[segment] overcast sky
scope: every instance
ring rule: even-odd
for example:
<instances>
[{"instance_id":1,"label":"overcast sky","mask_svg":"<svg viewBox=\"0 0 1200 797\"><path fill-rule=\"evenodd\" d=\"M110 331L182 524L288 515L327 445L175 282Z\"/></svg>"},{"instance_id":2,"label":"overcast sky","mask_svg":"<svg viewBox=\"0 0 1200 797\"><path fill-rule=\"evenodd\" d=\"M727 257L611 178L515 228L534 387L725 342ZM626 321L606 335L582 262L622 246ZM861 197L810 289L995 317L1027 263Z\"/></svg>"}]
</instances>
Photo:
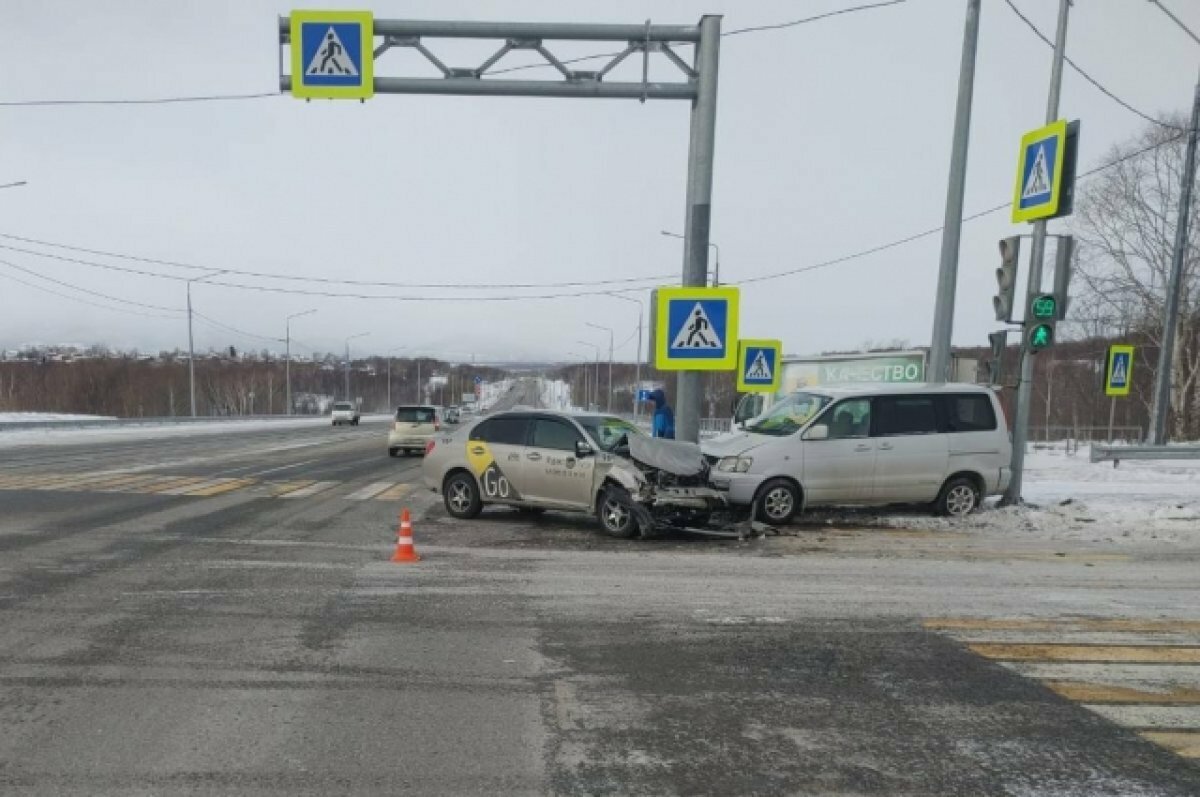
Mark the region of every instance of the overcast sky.
<instances>
[{"instance_id":1,"label":"overcast sky","mask_svg":"<svg viewBox=\"0 0 1200 797\"><path fill-rule=\"evenodd\" d=\"M197 265L339 279L462 284L467 295L522 293L471 288L478 283L583 281L680 273L683 246L659 230L683 231L688 109L679 101L576 100L379 95L367 102L310 102L284 96L238 101L131 106L0 107L0 183L26 179L28 186L0 190L0 233ZM712 236L720 248L723 283L825 261L942 224L965 3L952 0L914 0L789 29L726 38L721 45ZM276 17L290 7L257 0L151 1L6 0L0 7L5 42L0 101L273 92L277 87ZM196 309L206 317L261 336L283 338L285 316L315 307L319 312L292 322L298 350L340 350L347 335L370 332L352 345L358 354L407 346L458 358L566 358L608 338L585 321L615 328L620 357L634 358L637 305L600 295L499 303L372 300L275 294L202 284L192 288ZM936 236L825 269L745 286L742 295L742 336L781 337L790 353L812 353L896 338L927 345L941 237ZM983 0L966 198L968 213L1011 198L1018 138L1043 122L1051 54L1000 0ZM1146 0L1075 0L1067 54L1117 95L1150 114L1188 108L1200 49ZM725 29L783 21L858 4L863 0L658 0L375 1L376 18L695 23L702 13L723 13ZM188 346L184 315L127 306L152 318L76 302L17 283L10 276L63 293L73 292L0 264L0 349L36 342L100 343L151 350ZM964 225L954 343L981 346L991 328L997 239L1018 232L1004 211ZM88 290L179 310L186 304L184 283L126 274L0 249L0 260ZM1067 70L1061 115L1082 120L1080 170L1091 167L1145 124ZM453 297L456 292L225 279L356 294ZM282 347L196 322L197 346ZM376 62L376 75L429 74L410 51L391 51ZM452 66L474 66L494 47L428 42ZM181 275L195 273L0 240L0 244ZM1051 37L1057 2L1014 0ZM1200 3L1163 0L1194 29L1200 29ZM559 56L597 51L593 44L551 47ZM672 78L672 67L657 65L651 77ZM621 75L640 79L640 62Z\"/></svg>"}]
</instances>

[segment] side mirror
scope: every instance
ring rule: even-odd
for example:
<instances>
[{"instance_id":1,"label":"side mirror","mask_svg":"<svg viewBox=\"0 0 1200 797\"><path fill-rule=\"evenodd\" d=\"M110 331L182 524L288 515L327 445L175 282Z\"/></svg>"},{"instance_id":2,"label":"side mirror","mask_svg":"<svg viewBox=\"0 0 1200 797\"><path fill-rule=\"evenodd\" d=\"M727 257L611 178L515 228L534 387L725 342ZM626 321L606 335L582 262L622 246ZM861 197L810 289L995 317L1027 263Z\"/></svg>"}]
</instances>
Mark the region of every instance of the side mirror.
<instances>
[{"instance_id":1,"label":"side mirror","mask_svg":"<svg viewBox=\"0 0 1200 797\"><path fill-rule=\"evenodd\" d=\"M818 424L809 429L807 433L803 436L805 440L825 440L829 438L829 427L824 424Z\"/></svg>"},{"instance_id":2,"label":"side mirror","mask_svg":"<svg viewBox=\"0 0 1200 797\"><path fill-rule=\"evenodd\" d=\"M577 457L587 457L592 455L595 452L590 444L583 440L576 440L575 451Z\"/></svg>"}]
</instances>

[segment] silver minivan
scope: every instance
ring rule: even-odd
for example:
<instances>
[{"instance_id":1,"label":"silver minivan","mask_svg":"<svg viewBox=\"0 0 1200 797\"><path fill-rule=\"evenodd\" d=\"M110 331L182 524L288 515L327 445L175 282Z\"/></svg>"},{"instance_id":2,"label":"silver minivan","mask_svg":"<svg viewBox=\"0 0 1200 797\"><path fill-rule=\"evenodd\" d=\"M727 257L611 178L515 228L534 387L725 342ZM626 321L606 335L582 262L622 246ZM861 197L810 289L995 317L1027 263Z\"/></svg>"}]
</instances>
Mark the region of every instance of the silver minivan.
<instances>
[{"instance_id":1,"label":"silver minivan","mask_svg":"<svg viewBox=\"0 0 1200 797\"><path fill-rule=\"evenodd\" d=\"M940 515L963 516L977 509L985 496L1004 492L1010 479L1011 440L996 393L983 386L964 384L864 384L813 388L792 393L735 432L707 441L702 449L712 465L711 484L726 493L731 504L756 506L759 519L767 523L784 524L805 508L826 505L930 504Z\"/></svg>"}]
</instances>

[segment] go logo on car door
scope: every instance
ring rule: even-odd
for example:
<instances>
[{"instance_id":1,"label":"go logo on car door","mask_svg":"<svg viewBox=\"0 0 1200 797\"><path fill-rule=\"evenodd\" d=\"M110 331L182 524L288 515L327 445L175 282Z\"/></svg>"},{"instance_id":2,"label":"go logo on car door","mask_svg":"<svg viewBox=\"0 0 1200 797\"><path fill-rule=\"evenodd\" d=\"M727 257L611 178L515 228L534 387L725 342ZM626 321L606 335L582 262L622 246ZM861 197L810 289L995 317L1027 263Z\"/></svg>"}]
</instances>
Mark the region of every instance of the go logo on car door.
<instances>
[{"instance_id":1,"label":"go logo on car door","mask_svg":"<svg viewBox=\"0 0 1200 797\"><path fill-rule=\"evenodd\" d=\"M467 446L467 456L469 465L479 482L485 498L495 500L522 500L520 495L495 459L488 444L482 441L468 441ZM519 465L519 453L513 452L508 455L514 459L514 466Z\"/></svg>"}]
</instances>

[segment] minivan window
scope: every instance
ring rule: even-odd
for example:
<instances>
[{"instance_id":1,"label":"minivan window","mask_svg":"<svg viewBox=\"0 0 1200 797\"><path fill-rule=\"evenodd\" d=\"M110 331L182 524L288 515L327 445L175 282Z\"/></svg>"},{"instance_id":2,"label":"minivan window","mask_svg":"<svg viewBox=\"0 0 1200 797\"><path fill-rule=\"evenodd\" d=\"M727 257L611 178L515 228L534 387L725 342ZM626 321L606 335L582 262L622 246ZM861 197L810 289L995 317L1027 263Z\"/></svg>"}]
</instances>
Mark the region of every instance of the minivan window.
<instances>
[{"instance_id":1,"label":"minivan window","mask_svg":"<svg viewBox=\"0 0 1200 797\"><path fill-rule=\"evenodd\" d=\"M831 402L831 397L812 393L798 392L790 395L773 405L767 413L745 425L745 430L758 434L774 436L787 436L797 431L821 410Z\"/></svg>"},{"instance_id":2,"label":"minivan window","mask_svg":"<svg viewBox=\"0 0 1200 797\"><path fill-rule=\"evenodd\" d=\"M871 416L871 400L864 398L843 401L839 403L822 419L829 427L828 439L841 439L865 437L869 435Z\"/></svg>"},{"instance_id":3,"label":"minivan window","mask_svg":"<svg viewBox=\"0 0 1200 797\"><path fill-rule=\"evenodd\" d=\"M353 410L353 404L346 402L339 402L334 404L334 409L340 411L349 410Z\"/></svg>"},{"instance_id":4,"label":"minivan window","mask_svg":"<svg viewBox=\"0 0 1200 797\"><path fill-rule=\"evenodd\" d=\"M532 447L568 451L575 451L577 441L583 440L581 436L575 428L562 421L543 419L534 420Z\"/></svg>"},{"instance_id":5,"label":"minivan window","mask_svg":"<svg viewBox=\"0 0 1200 797\"><path fill-rule=\"evenodd\" d=\"M430 407L401 407L397 409L395 420L399 422L422 423L434 423L436 415L435 410Z\"/></svg>"},{"instance_id":6,"label":"minivan window","mask_svg":"<svg viewBox=\"0 0 1200 797\"><path fill-rule=\"evenodd\" d=\"M931 396L889 396L876 398L876 436L931 434L939 432L935 399Z\"/></svg>"},{"instance_id":7,"label":"minivan window","mask_svg":"<svg viewBox=\"0 0 1200 797\"><path fill-rule=\"evenodd\" d=\"M473 429L470 435L470 439L486 442L507 445L525 445L528 426L528 420L524 418L508 418L503 417L490 419L480 424Z\"/></svg>"},{"instance_id":8,"label":"minivan window","mask_svg":"<svg viewBox=\"0 0 1200 797\"><path fill-rule=\"evenodd\" d=\"M992 431L997 428L997 421L991 400L987 395L975 394L958 394L946 396L944 405L948 432L965 432Z\"/></svg>"}]
</instances>

